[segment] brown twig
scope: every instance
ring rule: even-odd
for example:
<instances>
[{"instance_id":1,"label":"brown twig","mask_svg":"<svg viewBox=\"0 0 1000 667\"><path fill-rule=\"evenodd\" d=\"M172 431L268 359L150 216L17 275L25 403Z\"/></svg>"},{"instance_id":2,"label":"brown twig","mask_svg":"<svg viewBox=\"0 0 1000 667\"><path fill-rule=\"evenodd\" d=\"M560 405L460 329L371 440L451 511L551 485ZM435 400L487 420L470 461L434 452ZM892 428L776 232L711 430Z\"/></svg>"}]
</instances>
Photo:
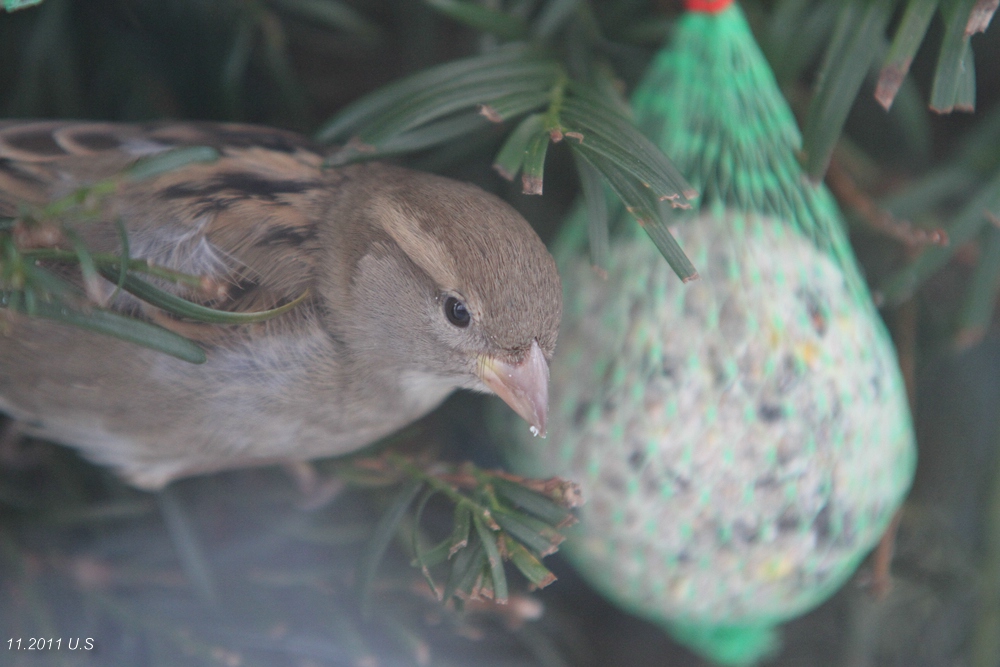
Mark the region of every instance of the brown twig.
<instances>
[{"instance_id":1,"label":"brown twig","mask_svg":"<svg viewBox=\"0 0 1000 667\"><path fill-rule=\"evenodd\" d=\"M885 599L892 587L891 566L894 553L895 540L903 510L897 511L879 542L872 556L872 569L868 583L868 591L877 600Z\"/></svg>"},{"instance_id":2,"label":"brown twig","mask_svg":"<svg viewBox=\"0 0 1000 667\"><path fill-rule=\"evenodd\" d=\"M950 243L946 230L940 228L925 229L914 226L910 221L896 219L892 214L878 206L868 195L859 188L849 173L835 158L831 163L826 176L826 183L836 198L843 206L856 212L870 228L886 236L897 240L910 247L916 248L929 245L946 246Z\"/></svg>"}]
</instances>

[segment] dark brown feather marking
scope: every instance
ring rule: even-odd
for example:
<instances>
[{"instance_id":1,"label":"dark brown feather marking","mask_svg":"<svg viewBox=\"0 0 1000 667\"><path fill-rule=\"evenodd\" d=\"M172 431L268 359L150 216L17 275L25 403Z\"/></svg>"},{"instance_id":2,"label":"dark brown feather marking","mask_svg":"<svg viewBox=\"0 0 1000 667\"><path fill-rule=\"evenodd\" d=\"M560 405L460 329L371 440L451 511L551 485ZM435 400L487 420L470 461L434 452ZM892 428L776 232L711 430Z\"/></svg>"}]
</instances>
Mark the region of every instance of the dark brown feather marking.
<instances>
[{"instance_id":1,"label":"dark brown feather marking","mask_svg":"<svg viewBox=\"0 0 1000 667\"><path fill-rule=\"evenodd\" d=\"M252 278L244 276L239 278L235 284L231 285L227 288L227 296L221 303L217 303L216 308L220 305L225 306L226 303L234 303L246 298L250 294L260 289L260 282Z\"/></svg>"},{"instance_id":2,"label":"dark brown feather marking","mask_svg":"<svg viewBox=\"0 0 1000 667\"><path fill-rule=\"evenodd\" d=\"M226 210L234 203L235 199L205 199L203 200L196 200L192 202L192 213L196 216L213 216Z\"/></svg>"},{"instance_id":3,"label":"dark brown feather marking","mask_svg":"<svg viewBox=\"0 0 1000 667\"><path fill-rule=\"evenodd\" d=\"M34 185L45 185L47 182L36 174L24 169L17 161L7 158L0 158L0 172L12 178Z\"/></svg>"},{"instance_id":4,"label":"dark brown feather marking","mask_svg":"<svg viewBox=\"0 0 1000 667\"><path fill-rule=\"evenodd\" d=\"M300 226L280 225L273 225L264 237L257 241L256 246L265 246L279 244L283 244L299 246L316 238L316 229L312 226L304 227Z\"/></svg>"},{"instance_id":5,"label":"dark brown feather marking","mask_svg":"<svg viewBox=\"0 0 1000 667\"><path fill-rule=\"evenodd\" d=\"M216 180L221 190L233 190L273 201L277 201L277 195L284 194L300 194L321 186L316 181L289 180L278 180L266 178L255 174L243 172L233 172L220 175Z\"/></svg>"},{"instance_id":6,"label":"dark brown feather marking","mask_svg":"<svg viewBox=\"0 0 1000 667\"><path fill-rule=\"evenodd\" d=\"M166 200L193 197L209 197L227 192L254 197L277 203L279 194L300 194L322 186L314 181L292 180L279 180L245 172L230 172L219 175L204 183L189 182L176 184L165 188L160 194L161 198Z\"/></svg>"},{"instance_id":7,"label":"dark brown feather marking","mask_svg":"<svg viewBox=\"0 0 1000 667\"><path fill-rule=\"evenodd\" d=\"M4 141L13 148L41 155L54 157L68 155L64 149L58 145L51 135L50 128L46 127L20 132L12 132L5 134Z\"/></svg>"},{"instance_id":8,"label":"dark brown feather marking","mask_svg":"<svg viewBox=\"0 0 1000 667\"><path fill-rule=\"evenodd\" d=\"M116 137L105 132L89 131L89 132L84 131L71 135L74 142L92 151L103 151L116 149L121 145L121 141Z\"/></svg>"}]
</instances>

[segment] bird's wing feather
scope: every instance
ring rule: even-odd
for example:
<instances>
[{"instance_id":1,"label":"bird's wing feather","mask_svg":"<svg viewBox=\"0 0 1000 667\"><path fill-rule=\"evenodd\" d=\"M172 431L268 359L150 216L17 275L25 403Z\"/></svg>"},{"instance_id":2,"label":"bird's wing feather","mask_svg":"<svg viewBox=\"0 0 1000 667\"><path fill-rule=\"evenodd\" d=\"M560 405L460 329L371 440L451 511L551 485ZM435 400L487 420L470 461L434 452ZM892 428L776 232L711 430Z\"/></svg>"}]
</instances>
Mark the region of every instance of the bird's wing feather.
<instances>
[{"instance_id":1,"label":"bird's wing feather","mask_svg":"<svg viewBox=\"0 0 1000 667\"><path fill-rule=\"evenodd\" d=\"M211 146L220 152L217 161L188 164L149 179L123 182L115 194L98 203L100 221L79 225L79 232L96 251L120 252L119 236L113 221L122 219L129 234L130 255L182 272L205 276L215 289L182 294L187 298L227 311L263 310L297 298L309 286L318 252L317 225L329 208L330 187L337 175L321 170L322 156L305 138L289 132L246 125L199 123L182 123L135 125L85 122L0 121L0 216L14 216L26 206L41 206L57 198L116 175L141 158L185 146Z\"/></svg>"}]
</instances>

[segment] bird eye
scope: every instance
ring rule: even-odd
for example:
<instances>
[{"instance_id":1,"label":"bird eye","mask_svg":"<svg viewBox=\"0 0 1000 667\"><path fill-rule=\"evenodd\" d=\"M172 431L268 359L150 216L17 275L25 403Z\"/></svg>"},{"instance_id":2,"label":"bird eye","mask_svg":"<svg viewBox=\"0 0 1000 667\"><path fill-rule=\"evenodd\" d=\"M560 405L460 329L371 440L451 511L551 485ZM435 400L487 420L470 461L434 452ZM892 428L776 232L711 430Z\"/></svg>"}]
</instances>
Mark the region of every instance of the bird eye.
<instances>
[{"instance_id":1,"label":"bird eye","mask_svg":"<svg viewBox=\"0 0 1000 667\"><path fill-rule=\"evenodd\" d=\"M448 297L445 302L444 307L445 314L450 323L458 327L464 328L468 326L471 320L471 315L463 302L454 297Z\"/></svg>"}]
</instances>

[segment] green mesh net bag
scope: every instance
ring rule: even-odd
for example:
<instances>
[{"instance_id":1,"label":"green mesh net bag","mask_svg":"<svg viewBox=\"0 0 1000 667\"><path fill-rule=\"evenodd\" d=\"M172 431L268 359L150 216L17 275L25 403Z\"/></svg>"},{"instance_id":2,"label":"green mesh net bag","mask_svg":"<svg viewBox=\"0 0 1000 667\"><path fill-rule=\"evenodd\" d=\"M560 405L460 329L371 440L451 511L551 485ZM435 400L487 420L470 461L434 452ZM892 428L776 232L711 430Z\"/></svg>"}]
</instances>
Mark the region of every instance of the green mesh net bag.
<instances>
[{"instance_id":1,"label":"green mesh net bag","mask_svg":"<svg viewBox=\"0 0 1000 667\"><path fill-rule=\"evenodd\" d=\"M880 538L909 488L915 467L915 446L905 394L893 349L853 257L835 202L823 186L809 183L794 156L801 143L798 130L739 8L726 2L688 3L716 11L690 11L681 19L671 44L658 54L632 100L637 124L667 153L700 194L691 211L666 211L677 239L700 272L700 280L683 285L636 223L622 213L613 229L606 280L595 273L587 255L587 223L583 215L572 216L555 249L565 285L565 316L552 372L549 438L541 442L526 435L508 452L511 465L523 474L564 476L581 483L585 498L580 525L565 549L571 561L595 587L626 610L661 623L678 639L721 664L751 664L775 648L774 626L817 605L841 586Z\"/></svg>"}]
</instances>

